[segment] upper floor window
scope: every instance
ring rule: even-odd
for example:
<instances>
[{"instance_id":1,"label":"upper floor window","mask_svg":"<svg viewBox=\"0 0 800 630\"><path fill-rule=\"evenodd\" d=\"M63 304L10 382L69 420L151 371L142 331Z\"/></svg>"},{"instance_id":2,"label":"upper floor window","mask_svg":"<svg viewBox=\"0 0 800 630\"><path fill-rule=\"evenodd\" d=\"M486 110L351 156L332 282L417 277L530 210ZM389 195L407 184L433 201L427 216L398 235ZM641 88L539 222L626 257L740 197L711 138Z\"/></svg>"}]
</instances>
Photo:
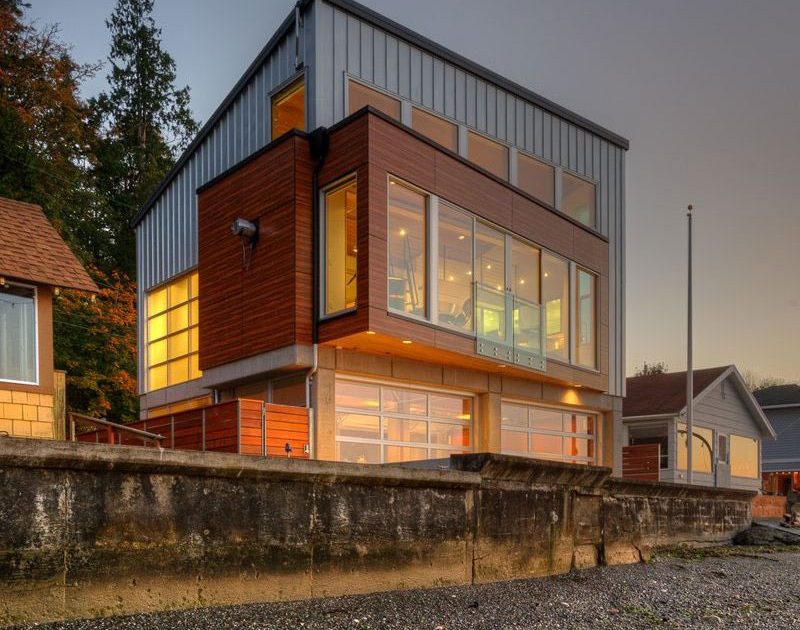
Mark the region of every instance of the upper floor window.
<instances>
[{"instance_id":1,"label":"upper floor window","mask_svg":"<svg viewBox=\"0 0 800 630\"><path fill-rule=\"evenodd\" d=\"M576 273L576 296L575 329L576 363L582 366L594 369L597 367L596 321L596 277L592 274L579 268Z\"/></svg>"},{"instance_id":2,"label":"upper floor window","mask_svg":"<svg viewBox=\"0 0 800 630\"><path fill-rule=\"evenodd\" d=\"M387 247L388 251L388 293L389 309L421 317L426 317L427 265L427 196L401 184L394 179L389 179Z\"/></svg>"},{"instance_id":3,"label":"upper floor window","mask_svg":"<svg viewBox=\"0 0 800 630\"><path fill-rule=\"evenodd\" d=\"M452 151L456 152L458 148L458 129L457 125L439 116L437 116L419 108L413 106L412 111L412 128L439 144Z\"/></svg>"},{"instance_id":4,"label":"upper floor window","mask_svg":"<svg viewBox=\"0 0 800 630\"><path fill-rule=\"evenodd\" d=\"M352 180L325 191L324 196L324 261L325 277L323 302L325 316L356 307L357 297L357 202L356 181Z\"/></svg>"},{"instance_id":5,"label":"upper floor window","mask_svg":"<svg viewBox=\"0 0 800 630\"><path fill-rule=\"evenodd\" d=\"M569 358L569 265L567 261L545 252L542 258L542 303L545 308L545 317L547 357L567 362Z\"/></svg>"},{"instance_id":6,"label":"upper floor window","mask_svg":"<svg viewBox=\"0 0 800 630\"><path fill-rule=\"evenodd\" d=\"M0 285L0 380L24 383L37 383L37 340L36 289L13 284Z\"/></svg>"},{"instance_id":7,"label":"upper floor window","mask_svg":"<svg viewBox=\"0 0 800 630\"><path fill-rule=\"evenodd\" d=\"M535 197L553 206L555 205L555 168L548 164L520 152L517 156L517 186L521 189Z\"/></svg>"},{"instance_id":8,"label":"upper floor window","mask_svg":"<svg viewBox=\"0 0 800 630\"><path fill-rule=\"evenodd\" d=\"M352 114L366 106L370 106L399 121L401 117L401 101L377 90L368 87L357 81L348 80L348 114Z\"/></svg>"},{"instance_id":9,"label":"upper floor window","mask_svg":"<svg viewBox=\"0 0 800 630\"><path fill-rule=\"evenodd\" d=\"M438 323L468 331L473 330L473 219L466 214L444 203L440 203L438 218Z\"/></svg>"},{"instance_id":10,"label":"upper floor window","mask_svg":"<svg viewBox=\"0 0 800 630\"><path fill-rule=\"evenodd\" d=\"M202 374L198 365L199 330L198 305L198 275L196 271L180 277L163 286L147 293L147 382L149 391L199 378Z\"/></svg>"},{"instance_id":11,"label":"upper floor window","mask_svg":"<svg viewBox=\"0 0 800 630\"><path fill-rule=\"evenodd\" d=\"M508 147L469 130L468 135L468 154L469 160L493 174L503 179L508 180L508 165L509 159Z\"/></svg>"},{"instance_id":12,"label":"upper floor window","mask_svg":"<svg viewBox=\"0 0 800 630\"><path fill-rule=\"evenodd\" d=\"M300 78L272 97L271 108L271 140L275 139L292 129L304 130L305 126L305 106L304 79Z\"/></svg>"},{"instance_id":13,"label":"upper floor window","mask_svg":"<svg viewBox=\"0 0 800 630\"><path fill-rule=\"evenodd\" d=\"M562 172L562 189L561 210L568 215L580 222L592 228L596 228L596 212L595 208L596 196L595 185L568 172Z\"/></svg>"}]
</instances>

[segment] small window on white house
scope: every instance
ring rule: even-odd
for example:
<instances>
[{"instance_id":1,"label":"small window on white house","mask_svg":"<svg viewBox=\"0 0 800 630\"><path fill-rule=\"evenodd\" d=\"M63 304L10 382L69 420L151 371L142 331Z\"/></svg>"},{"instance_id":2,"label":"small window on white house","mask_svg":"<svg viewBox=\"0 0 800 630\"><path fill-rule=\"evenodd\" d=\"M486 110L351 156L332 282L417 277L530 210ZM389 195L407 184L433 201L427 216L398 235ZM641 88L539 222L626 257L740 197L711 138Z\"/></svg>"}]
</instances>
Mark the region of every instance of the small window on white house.
<instances>
[{"instance_id":1,"label":"small window on white house","mask_svg":"<svg viewBox=\"0 0 800 630\"><path fill-rule=\"evenodd\" d=\"M718 434L718 454L717 458L719 462L727 464L729 460L728 437L727 435Z\"/></svg>"}]
</instances>

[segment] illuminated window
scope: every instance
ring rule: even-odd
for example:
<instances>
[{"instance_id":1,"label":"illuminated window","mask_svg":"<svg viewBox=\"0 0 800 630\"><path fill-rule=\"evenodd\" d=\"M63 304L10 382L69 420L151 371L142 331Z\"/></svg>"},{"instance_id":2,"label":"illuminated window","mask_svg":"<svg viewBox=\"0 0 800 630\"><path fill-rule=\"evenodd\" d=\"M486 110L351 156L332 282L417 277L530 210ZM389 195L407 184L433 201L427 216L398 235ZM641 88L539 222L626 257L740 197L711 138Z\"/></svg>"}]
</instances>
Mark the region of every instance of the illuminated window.
<instances>
[{"instance_id":1,"label":"illuminated window","mask_svg":"<svg viewBox=\"0 0 800 630\"><path fill-rule=\"evenodd\" d=\"M542 302L545 307L547 350L547 358L554 358L567 362L569 358L569 267L567 261L545 252L542 256Z\"/></svg>"},{"instance_id":2,"label":"illuminated window","mask_svg":"<svg viewBox=\"0 0 800 630\"><path fill-rule=\"evenodd\" d=\"M399 121L401 117L401 104L400 100L368 87L358 82L350 80L348 83L348 114L352 114L366 106L370 106Z\"/></svg>"},{"instance_id":3,"label":"illuminated window","mask_svg":"<svg viewBox=\"0 0 800 630\"><path fill-rule=\"evenodd\" d=\"M473 269L473 221L470 216L441 202L439 206L438 235L438 316L440 324L464 330L471 331L473 327L473 291L472 287Z\"/></svg>"},{"instance_id":4,"label":"illuminated window","mask_svg":"<svg viewBox=\"0 0 800 630\"><path fill-rule=\"evenodd\" d=\"M506 270L505 234L477 221L475 232L475 269L474 276L478 284L476 292L476 322L477 332L480 337L503 344L510 336L507 329Z\"/></svg>"},{"instance_id":5,"label":"illuminated window","mask_svg":"<svg viewBox=\"0 0 800 630\"><path fill-rule=\"evenodd\" d=\"M522 153L518 153L517 162L517 186L521 189L535 197L551 205L555 205L555 171L554 167Z\"/></svg>"},{"instance_id":6,"label":"illuminated window","mask_svg":"<svg viewBox=\"0 0 800 630\"><path fill-rule=\"evenodd\" d=\"M692 466L694 472L707 473L712 473L713 434L713 430L704 427L694 426L693 431L692 456L693 465ZM686 425L682 423L678 425L678 447L677 451L678 465L678 469L682 470L686 470L687 466L687 430Z\"/></svg>"},{"instance_id":7,"label":"illuminated window","mask_svg":"<svg viewBox=\"0 0 800 630\"><path fill-rule=\"evenodd\" d=\"M448 121L443 118L427 112L414 106L412 109L412 128L437 143L455 152L457 151L458 141L458 129L457 125Z\"/></svg>"},{"instance_id":8,"label":"illuminated window","mask_svg":"<svg viewBox=\"0 0 800 630\"><path fill-rule=\"evenodd\" d=\"M324 246L325 258L324 313L328 315L356 307L357 295L357 206L356 180L353 180L325 192L324 209Z\"/></svg>"},{"instance_id":9,"label":"illuminated window","mask_svg":"<svg viewBox=\"0 0 800 630\"><path fill-rule=\"evenodd\" d=\"M389 182L388 205L388 306L392 310L421 317L426 317L427 263L427 197L391 178Z\"/></svg>"},{"instance_id":10,"label":"illuminated window","mask_svg":"<svg viewBox=\"0 0 800 630\"><path fill-rule=\"evenodd\" d=\"M472 415L472 398L443 393L337 379L335 387L336 460L375 464L427 459L444 458L454 453L471 451Z\"/></svg>"},{"instance_id":11,"label":"illuminated window","mask_svg":"<svg viewBox=\"0 0 800 630\"><path fill-rule=\"evenodd\" d=\"M596 456L596 416L592 414L503 402L501 406L501 452L507 454L577 463L594 463Z\"/></svg>"},{"instance_id":12,"label":"illuminated window","mask_svg":"<svg viewBox=\"0 0 800 630\"><path fill-rule=\"evenodd\" d=\"M154 390L199 378L202 374L198 366L198 272L192 272L147 293L147 369L148 391Z\"/></svg>"},{"instance_id":13,"label":"illuminated window","mask_svg":"<svg viewBox=\"0 0 800 630\"><path fill-rule=\"evenodd\" d=\"M759 445L757 439L730 434L730 472L731 476L757 479L759 476Z\"/></svg>"},{"instance_id":14,"label":"illuminated window","mask_svg":"<svg viewBox=\"0 0 800 630\"><path fill-rule=\"evenodd\" d=\"M287 87L272 98L271 111L271 140L275 139L292 129L304 130L305 126L305 108L304 81L302 78Z\"/></svg>"},{"instance_id":15,"label":"illuminated window","mask_svg":"<svg viewBox=\"0 0 800 630\"><path fill-rule=\"evenodd\" d=\"M504 145L489 139L476 133L470 131L468 134L468 154L469 160L486 170L503 179L508 180L508 148Z\"/></svg>"},{"instance_id":16,"label":"illuminated window","mask_svg":"<svg viewBox=\"0 0 800 630\"><path fill-rule=\"evenodd\" d=\"M596 196L594 184L567 172L562 172L562 193L561 210L568 215L580 222L592 228L596 228L595 200Z\"/></svg>"},{"instance_id":17,"label":"illuminated window","mask_svg":"<svg viewBox=\"0 0 800 630\"><path fill-rule=\"evenodd\" d=\"M575 330L576 364L593 369L597 368L596 326L596 280L595 276L581 269L577 269L576 288Z\"/></svg>"},{"instance_id":18,"label":"illuminated window","mask_svg":"<svg viewBox=\"0 0 800 630\"><path fill-rule=\"evenodd\" d=\"M36 289L8 283L0 287L0 380L25 383L37 383Z\"/></svg>"}]
</instances>

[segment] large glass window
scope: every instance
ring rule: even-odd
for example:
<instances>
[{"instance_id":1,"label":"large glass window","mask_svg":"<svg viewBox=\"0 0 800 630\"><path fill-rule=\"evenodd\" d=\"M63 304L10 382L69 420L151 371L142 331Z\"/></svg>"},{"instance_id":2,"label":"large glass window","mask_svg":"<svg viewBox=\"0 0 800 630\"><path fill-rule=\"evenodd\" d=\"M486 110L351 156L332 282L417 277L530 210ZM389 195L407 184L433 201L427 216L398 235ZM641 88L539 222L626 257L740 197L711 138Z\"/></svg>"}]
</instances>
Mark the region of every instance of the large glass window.
<instances>
[{"instance_id":1,"label":"large glass window","mask_svg":"<svg viewBox=\"0 0 800 630\"><path fill-rule=\"evenodd\" d=\"M518 239L512 239L511 254L510 283L516 296L528 302L538 304L539 300L540 254L538 249Z\"/></svg>"},{"instance_id":2,"label":"large glass window","mask_svg":"<svg viewBox=\"0 0 800 630\"><path fill-rule=\"evenodd\" d=\"M399 121L401 117L401 104L400 100L368 87L358 82L350 80L348 83L348 113L352 114L366 106L370 106L377 110L382 112Z\"/></svg>"},{"instance_id":3,"label":"large glass window","mask_svg":"<svg viewBox=\"0 0 800 630\"><path fill-rule=\"evenodd\" d=\"M472 442L472 398L450 394L337 379L335 387L336 460L374 464L447 457L453 453L470 451Z\"/></svg>"},{"instance_id":4,"label":"large glass window","mask_svg":"<svg viewBox=\"0 0 800 630\"><path fill-rule=\"evenodd\" d=\"M535 197L551 205L555 205L555 171L554 167L522 153L518 153L517 164L517 186L521 189Z\"/></svg>"},{"instance_id":5,"label":"large glass window","mask_svg":"<svg viewBox=\"0 0 800 630\"><path fill-rule=\"evenodd\" d=\"M325 262L324 313L328 315L356 307L357 293L357 206L356 180L353 180L325 192L324 213Z\"/></svg>"},{"instance_id":6,"label":"large glass window","mask_svg":"<svg viewBox=\"0 0 800 630\"><path fill-rule=\"evenodd\" d=\"M426 316L427 260L427 200L426 196L391 179L389 183L387 248L388 252L388 302L391 310L422 317Z\"/></svg>"},{"instance_id":7,"label":"large glass window","mask_svg":"<svg viewBox=\"0 0 800 630\"><path fill-rule=\"evenodd\" d=\"M713 434L713 430L704 427L694 426L693 431L692 456L693 463L692 466L694 472L707 473L712 473ZM688 450L687 429L685 424L682 423L678 425L678 447L677 451L678 469L686 471L688 458Z\"/></svg>"},{"instance_id":8,"label":"large glass window","mask_svg":"<svg viewBox=\"0 0 800 630\"><path fill-rule=\"evenodd\" d=\"M596 456L596 416L592 414L506 402L501 404L501 449L503 453L545 459L582 463L594 463Z\"/></svg>"},{"instance_id":9,"label":"large glass window","mask_svg":"<svg viewBox=\"0 0 800 630\"><path fill-rule=\"evenodd\" d=\"M455 152L457 151L458 143L458 129L457 125L441 117L427 112L414 106L412 109L412 128L439 144Z\"/></svg>"},{"instance_id":10,"label":"large glass window","mask_svg":"<svg viewBox=\"0 0 800 630\"><path fill-rule=\"evenodd\" d=\"M562 195L561 210L578 221L592 228L596 228L595 198L596 199L594 184L567 172L562 172Z\"/></svg>"},{"instance_id":11,"label":"large glass window","mask_svg":"<svg viewBox=\"0 0 800 630\"><path fill-rule=\"evenodd\" d=\"M12 284L0 285L0 380L33 383L37 382L37 363L36 298L35 289Z\"/></svg>"},{"instance_id":12,"label":"large glass window","mask_svg":"<svg viewBox=\"0 0 800 630\"><path fill-rule=\"evenodd\" d=\"M508 147L471 131L468 134L468 154L469 160L493 174L503 179L508 180Z\"/></svg>"},{"instance_id":13,"label":"large glass window","mask_svg":"<svg viewBox=\"0 0 800 630\"><path fill-rule=\"evenodd\" d=\"M545 308L546 333L547 345L547 357L569 362L569 267L567 261L545 252L542 257L542 302Z\"/></svg>"},{"instance_id":14,"label":"large glass window","mask_svg":"<svg viewBox=\"0 0 800 630\"><path fill-rule=\"evenodd\" d=\"M576 364L593 369L597 368L596 325L596 279L594 275L578 268L576 286L575 332Z\"/></svg>"},{"instance_id":15,"label":"large glass window","mask_svg":"<svg viewBox=\"0 0 800 630\"><path fill-rule=\"evenodd\" d=\"M192 272L148 293L147 298L147 369L148 387L150 391L198 378L202 375L198 365L198 322L198 272Z\"/></svg>"},{"instance_id":16,"label":"large glass window","mask_svg":"<svg viewBox=\"0 0 800 630\"><path fill-rule=\"evenodd\" d=\"M304 80L301 78L277 94L272 98L271 111L271 139L275 139L292 129L304 130L305 126L305 111Z\"/></svg>"},{"instance_id":17,"label":"large glass window","mask_svg":"<svg viewBox=\"0 0 800 630\"><path fill-rule=\"evenodd\" d=\"M469 331L473 330L473 292L472 288L473 260L473 222L472 217L440 202L438 220L438 317L441 324Z\"/></svg>"},{"instance_id":18,"label":"large glass window","mask_svg":"<svg viewBox=\"0 0 800 630\"><path fill-rule=\"evenodd\" d=\"M757 479L759 476L759 445L757 439L730 434L730 470L731 476L742 477Z\"/></svg>"},{"instance_id":19,"label":"large glass window","mask_svg":"<svg viewBox=\"0 0 800 630\"><path fill-rule=\"evenodd\" d=\"M478 221L475 233L475 277L478 284L477 292L476 317L477 332L482 338L505 342L507 336L505 276L505 234Z\"/></svg>"}]
</instances>

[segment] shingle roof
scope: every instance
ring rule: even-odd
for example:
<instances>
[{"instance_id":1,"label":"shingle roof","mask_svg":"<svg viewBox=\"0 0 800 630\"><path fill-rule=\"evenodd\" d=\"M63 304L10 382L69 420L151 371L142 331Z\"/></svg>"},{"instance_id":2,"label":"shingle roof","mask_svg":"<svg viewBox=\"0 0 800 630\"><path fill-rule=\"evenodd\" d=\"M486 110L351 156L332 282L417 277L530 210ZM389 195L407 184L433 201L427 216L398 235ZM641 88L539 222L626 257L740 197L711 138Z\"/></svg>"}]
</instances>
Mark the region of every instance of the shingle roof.
<instances>
[{"instance_id":1,"label":"shingle roof","mask_svg":"<svg viewBox=\"0 0 800 630\"><path fill-rule=\"evenodd\" d=\"M98 288L76 257L48 220L40 207L36 205L0 197L0 276L46 285L83 290L97 293Z\"/></svg>"},{"instance_id":2,"label":"shingle roof","mask_svg":"<svg viewBox=\"0 0 800 630\"><path fill-rule=\"evenodd\" d=\"M763 407L777 405L790 405L795 404L800 405L800 384L785 384L772 386L759 390L755 391L753 395L759 404Z\"/></svg>"},{"instance_id":3,"label":"shingle roof","mask_svg":"<svg viewBox=\"0 0 800 630\"><path fill-rule=\"evenodd\" d=\"M626 396L623 402L623 417L644 416L666 414L679 414L686 405L686 371L645 376L631 377L626 379ZM693 376L693 392L696 397L732 366L719 367L695 370Z\"/></svg>"}]
</instances>

